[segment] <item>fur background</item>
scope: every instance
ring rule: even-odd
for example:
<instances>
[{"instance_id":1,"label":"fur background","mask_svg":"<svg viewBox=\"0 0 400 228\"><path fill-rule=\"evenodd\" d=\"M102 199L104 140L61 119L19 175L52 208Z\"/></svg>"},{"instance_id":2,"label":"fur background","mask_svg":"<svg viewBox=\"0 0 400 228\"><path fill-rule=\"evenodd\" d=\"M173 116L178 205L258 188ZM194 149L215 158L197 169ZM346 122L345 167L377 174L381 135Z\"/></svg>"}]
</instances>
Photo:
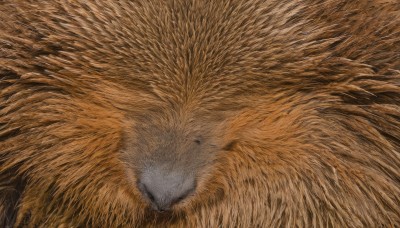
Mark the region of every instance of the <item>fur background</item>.
<instances>
[{"instance_id":1,"label":"fur background","mask_svg":"<svg viewBox=\"0 0 400 228\"><path fill-rule=\"evenodd\" d=\"M230 0L206 1L198 0L136 1L0 0L0 226L56 227L100 226L109 227L139 227L157 225L185 227L400 227L400 3L396 0L297 0ZM173 141L178 146L196 136L202 136L202 144L197 155L184 150L174 151L163 155L195 165L182 167L182 172L194 168L198 183L195 193L168 213L158 213L151 210L136 186L138 160L158 155L151 148L161 143L157 138L165 129L172 129L182 134Z\"/></svg>"}]
</instances>

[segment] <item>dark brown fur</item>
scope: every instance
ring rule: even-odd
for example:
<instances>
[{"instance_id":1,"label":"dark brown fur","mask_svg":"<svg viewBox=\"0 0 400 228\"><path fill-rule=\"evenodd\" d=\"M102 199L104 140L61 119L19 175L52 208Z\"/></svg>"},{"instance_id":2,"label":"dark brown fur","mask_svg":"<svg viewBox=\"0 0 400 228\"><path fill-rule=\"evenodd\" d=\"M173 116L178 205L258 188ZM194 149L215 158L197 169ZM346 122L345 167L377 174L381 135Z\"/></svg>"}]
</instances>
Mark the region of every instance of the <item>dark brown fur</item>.
<instances>
[{"instance_id":1,"label":"dark brown fur","mask_svg":"<svg viewBox=\"0 0 400 228\"><path fill-rule=\"evenodd\" d=\"M133 1L1 0L0 5L0 226L56 227L101 226L107 227L160 225L186 227L400 227L400 5L398 1L340 0L291 0ZM136 186L139 163L155 157L153 149L169 140L161 138L170 131L174 133L172 144L177 151L157 153L158 159L184 160L183 170L192 169L198 180L196 192L168 213L158 213L151 210ZM202 146L195 154L190 148L191 139L201 140Z\"/></svg>"}]
</instances>

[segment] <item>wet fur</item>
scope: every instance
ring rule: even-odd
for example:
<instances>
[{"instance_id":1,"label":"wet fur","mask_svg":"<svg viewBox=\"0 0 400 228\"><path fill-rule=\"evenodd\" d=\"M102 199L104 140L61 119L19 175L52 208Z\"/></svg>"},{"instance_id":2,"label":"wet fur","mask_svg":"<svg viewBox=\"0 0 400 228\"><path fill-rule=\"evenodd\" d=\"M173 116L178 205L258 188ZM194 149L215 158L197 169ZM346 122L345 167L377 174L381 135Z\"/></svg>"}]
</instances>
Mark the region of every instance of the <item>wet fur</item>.
<instances>
[{"instance_id":1,"label":"wet fur","mask_svg":"<svg viewBox=\"0 0 400 228\"><path fill-rule=\"evenodd\" d=\"M103 226L108 227L166 225L184 227L400 227L400 4L396 1L290 0L152 1L20 1L2 0L0 4L0 226ZM129 149L134 140L141 137L151 143L157 143L151 130L138 131L137 125L146 124L149 118L156 130L176 126L183 131L204 132L212 142L207 147L217 148L208 156L198 175L199 184L195 194L176 207L173 213L158 214L152 211L137 189L134 168L137 151Z\"/></svg>"}]
</instances>

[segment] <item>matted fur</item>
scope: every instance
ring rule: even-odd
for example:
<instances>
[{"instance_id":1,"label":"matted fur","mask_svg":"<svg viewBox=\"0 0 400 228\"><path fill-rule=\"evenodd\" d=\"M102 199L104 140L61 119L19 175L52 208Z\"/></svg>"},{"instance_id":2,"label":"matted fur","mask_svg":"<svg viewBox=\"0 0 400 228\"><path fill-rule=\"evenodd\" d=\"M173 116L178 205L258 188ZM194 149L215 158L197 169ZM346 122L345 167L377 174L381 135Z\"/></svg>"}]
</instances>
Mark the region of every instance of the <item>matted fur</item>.
<instances>
[{"instance_id":1,"label":"matted fur","mask_svg":"<svg viewBox=\"0 0 400 228\"><path fill-rule=\"evenodd\" d=\"M63 227L91 226L96 227L137 227L157 225L188 227L400 227L400 5L399 1L369 0L213 0L152 0L134 1L2 0L0 4L0 226ZM178 141L200 134L203 146L198 155L189 157L196 165L198 185L194 194L173 208L172 213L158 213L151 210L136 186L138 156L155 156L153 151L139 148L145 143L149 149L161 143L157 138L165 129L174 129L182 133ZM166 153L172 159L181 159L185 151Z\"/></svg>"}]
</instances>

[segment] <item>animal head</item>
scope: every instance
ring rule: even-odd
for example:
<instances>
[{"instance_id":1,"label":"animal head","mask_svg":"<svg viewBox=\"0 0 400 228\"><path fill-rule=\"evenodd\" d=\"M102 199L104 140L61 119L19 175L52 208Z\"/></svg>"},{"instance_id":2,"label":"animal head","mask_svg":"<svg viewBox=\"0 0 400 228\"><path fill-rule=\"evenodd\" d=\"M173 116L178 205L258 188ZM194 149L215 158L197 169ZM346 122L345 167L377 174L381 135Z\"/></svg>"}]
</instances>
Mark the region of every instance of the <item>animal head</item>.
<instances>
[{"instance_id":1,"label":"animal head","mask_svg":"<svg viewBox=\"0 0 400 228\"><path fill-rule=\"evenodd\" d=\"M42 226L153 226L209 227L230 226L250 227L301 226L360 226L395 225L400 223L399 148L399 65L400 20L398 3L378 1L224 1L25 1L4 0L0 5L0 224Z\"/></svg>"}]
</instances>

